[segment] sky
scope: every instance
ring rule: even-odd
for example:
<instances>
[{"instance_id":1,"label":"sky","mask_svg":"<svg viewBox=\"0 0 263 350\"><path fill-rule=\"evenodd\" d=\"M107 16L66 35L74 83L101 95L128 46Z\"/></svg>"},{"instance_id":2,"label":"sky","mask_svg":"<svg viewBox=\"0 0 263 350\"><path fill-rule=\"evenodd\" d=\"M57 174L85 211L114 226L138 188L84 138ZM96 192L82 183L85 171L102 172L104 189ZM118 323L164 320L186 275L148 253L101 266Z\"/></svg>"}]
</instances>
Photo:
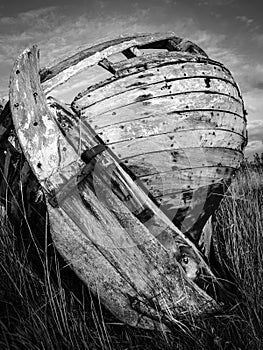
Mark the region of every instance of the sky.
<instances>
[{"instance_id":1,"label":"sky","mask_svg":"<svg viewBox=\"0 0 263 350\"><path fill-rule=\"evenodd\" d=\"M67 54L80 46L93 44L98 41L103 41L123 34L174 31L177 37L187 38L193 41L206 51L210 58L219 61L229 68L240 87L248 114L248 125L249 141L246 151L247 156L263 152L263 34L263 26L261 6L260 0L119 0L54 0L0 0L0 97L8 95L9 77L12 66L17 56L27 47L36 43L40 49L41 57L40 65L44 66L49 62Z\"/></svg>"}]
</instances>

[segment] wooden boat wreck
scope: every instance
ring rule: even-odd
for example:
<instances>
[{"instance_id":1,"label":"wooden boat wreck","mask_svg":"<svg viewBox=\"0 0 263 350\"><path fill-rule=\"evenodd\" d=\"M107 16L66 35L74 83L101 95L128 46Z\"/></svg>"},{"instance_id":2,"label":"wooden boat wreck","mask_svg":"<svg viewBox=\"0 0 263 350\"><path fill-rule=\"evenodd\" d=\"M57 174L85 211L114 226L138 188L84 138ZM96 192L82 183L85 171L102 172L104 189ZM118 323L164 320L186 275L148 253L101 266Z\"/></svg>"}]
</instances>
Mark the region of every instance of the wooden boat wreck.
<instances>
[{"instance_id":1,"label":"wooden boat wreck","mask_svg":"<svg viewBox=\"0 0 263 350\"><path fill-rule=\"evenodd\" d=\"M70 264L75 272L118 318L128 324L151 329L169 326L186 317L198 317L219 310L216 294L210 295L198 282L198 275L186 266L191 262L218 290L223 287L210 268L201 248L201 239L205 224L218 205L233 175L243 158L243 152L246 142L246 120L243 102L239 89L230 72L221 64L210 59L203 50L191 42L178 38L172 33L124 37L86 48L55 64L39 70L39 53L36 46L26 50L18 57L11 75L9 103L0 117L1 129L0 140L6 156L1 165L4 173L8 169L13 150L9 134L15 129L15 136L31 169L39 182L45 195L53 241L59 252ZM87 81L87 87L74 98L70 106L51 96L51 92L81 72L96 65L102 67L112 76L91 86ZM111 60L117 53L123 56L122 61Z\"/></svg>"}]
</instances>

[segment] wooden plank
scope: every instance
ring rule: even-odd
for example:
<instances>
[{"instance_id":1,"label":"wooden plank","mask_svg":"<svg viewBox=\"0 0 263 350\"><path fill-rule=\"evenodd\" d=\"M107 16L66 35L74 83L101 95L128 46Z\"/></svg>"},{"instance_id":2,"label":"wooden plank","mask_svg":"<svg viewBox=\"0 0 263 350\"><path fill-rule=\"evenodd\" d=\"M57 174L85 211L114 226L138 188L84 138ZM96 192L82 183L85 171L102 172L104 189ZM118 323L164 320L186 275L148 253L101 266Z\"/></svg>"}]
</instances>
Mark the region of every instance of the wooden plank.
<instances>
[{"instance_id":1,"label":"wooden plank","mask_svg":"<svg viewBox=\"0 0 263 350\"><path fill-rule=\"evenodd\" d=\"M123 159L124 164L133 172L136 177L139 177L154 174L159 171L160 163L162 166L162 171L165 172L191 168L211 166L211 167L218 166L238 168L244 157L242 152L220 147L207 148L193 147L195 148L179 149L171 151L160 151L156 153L150 153Z\"/></svg>"},{"instance_id":2,"label":"wooden plank","mask_svg":"<svg viewBox=\"0 0 263 350\"><path fill-rule=\"evenodd\" d=\"M17 117L19 119L22 114L26 117L18 124L17 132L20 143L23 147L23 151L27 159L30 159L30 164L35 164L34 170L39 180L43 181L47 178L60 166L64 167L77 159L77 158L67 145L58 128L55 128L52 115L46 108L46 101L45 97L42 93L40 82L34 78L38 77L39 67L37 60L31 61L32 52L37 55L35 45L32 50L28 49L18 57L17 66L14 66L12 73L12 80L10 84L10 104L13 120ZM66 149L70 152L62 151L59 159L57 154L58 144L61 144L61 150ZM24 92L27 96L27 101L20 95ZM41 130L42 134L41 137L38 137L38 130ZM32 130L35 128L35 136Z\"/></svg>"},{"instance_id":3,"label":"wooden plank","mask_svg":"<svg viewBox=\"0 0 263 350\"><path fill-rule=\"evenodd\" d=\"M155 174L140 177L140 180L154 197L158 197L174 193L183 192L183 191L196 189L200 187L207 186L223 180L229 180L233 174L235 169L228 167L202 167L198 168L193 168L182 170L172 171L166 172L159 172ZM161 171L164 169L159 169Z\"/></svg>"},{"instance_id":4,"label":"wooden plank","mask_svg":"<svg viewBox=\"0 0 263 350\"><path fill-rule=\"evenodd\" d=\"M176 134L182 131L197 129L226 130L232 131L246 137L246 124L244 119L239 118L233 114L225 112L211 112L205 111L203 112L200 111L196 112L183 113L175 115L165 115L161 114L147 117L136 120L119 123L103 127L98 127L95 120L90 124L97 125L96 130L105 143L115 143L125 141L131 139L167 133L172 133Z\"/></svg>"},{"instance_id":5,"label":"wooden plank","mask_svg":"<svg viewBox=\"0 0 263 350\"><path fill-rule=\"evenodd\" d=\"M173 93L202 90L224 92L237 98L240 98L240 93L233 80L227 76L207 65L198 63L199 64L188 63L188 66L182 63L179 67L176 65L171 65L148 70L145 74L139 73L118 79L109 79L105 81L105 85L101 84L97 84L95 90L87 89L77 95L72 104L72 108L80 110L101 101L108 101L109 98L118 96L121 100L125 99L134 100L134 95L139 94L143 91L151 93L154 95L157 91L165 93Z\"/></svg>"},{"instance_id":6,"label":"wooden plank","mask_svg":"<svg viewBox=\"0 0 263 350\"><path fill-rule=\"evenodd\" d=\"M224 65L217 61L211 59L207 57L198 56L190 54L186 52L158 52L150 54L143 55L138 57L132 58L128 60L115 63L115 66L118 76L126 76L130 74L138 73L138 71L144 72L146 70L163 65L178 64L192 62L197 63L199 62L210 65L214 65L214 69L223 72L223 71L231 77L231 73Z\"/></svg>"},{"instance_id":7,"label":"wooden plank","mask_svg":"<svg viewBox=\"0 0 263 350\"><path fill-rule=\"evenodd\" d=\"M153 98L143 99L143 93L141 96L141 100L115 109L115 105L102 103L91 106L81 112L81 117L91 123L96 120L94 127L97 125L102 125L101 119L105 120L103 125L106 125L139 119L146 116L158 114L172 114L180 112L186 112L199 110L203 110L213 112L218 110L236 114L242 117L243 115L243 104L229 96L225 95L215 94L200 92L191 92L191 93L169 96L165 96L157 98Z\"/></svg>"},{"instance_id":8,"label":"wooden plank","mask_svg":"<svg viewBox=\"0 0 263 350\"><path fill-rule=\"evenodd\" d=\"M105 142L117 142L137 137L155 135L160 133L159 129L164 133L175 131L173 132L175 133L181 130L202 129L223 129L232 131L246 137L246 120L235 114L219 110L213 111L196 110L198 111L172 113L168 114L157 112L154 115L145 113L139 119L140 115L131 121L120 122L118 120L113 120L111 124L106 124L110 121L102 118L90 119L90 123L104 141Z\"/></svg>"},{"instance_id":9,"label":"wooden plank","mask_svg":"<svg viewBox=\"0 0 263 350\"><path fill-rule=\"evenodd\" d=\"M87 107L83 107L84 110L88 109L89 112L100 115L110 110L116 110L123 107L137 103L139 101L148 101L150 102L155 99L169 98L174 100L174 103L177 108L181 108L180 104L185 108L191 108L184 102L190 99L193 105L197 98L202 98L207 101L209 98L215 100L221 100L221 106L223 108L224 98L231 100L233 104L242 106L242 101L237 97L233 96L234 91L227 91L227 87L222 84L221 85L220 91L205 88L204 84L205 84L203 79L198 81L203 83L201 86L197 85L195 86L191 84L192 79L185 81L186 87L181 81L174 84L176 82L171 82L168 90L166 84L167 83L155 84L144 89L140 89L114 96L104 101L99 102ZM177 84L179 91L175 88L173 91L172 87ZM80 111L79 105L76 110ZM218 82L224 82L219 80L218 80Z\"/></svg>"},{"instance_id":10,"label":"wooden plank","mask_svg":"<svg viewBox=\"0 0 263 350\"><path fill-rule=\"evenodd\" d=\"M109 146L121 160L125 158L156 152L171 151L179 149L184 150L188 148L199 147L201 149L204 147L224 147L239 151L242 151L242 145L244 142L244 137L238 134L229 131L219 130L214 131L205 129L203 130L198 129L196 130L183 130L176 133L170 133L132 139L130 140L112 144L108 144Z\"/></svg>"},{"instance_id":11,"label":"wooden plank","mask_svg":"<svg viewBox=\"0 0 263 350\"><path fill-rule=\"evenodd\" d=\"M46 93L51 91L57 86L62 84L75 75L79 73L83 70L96 64L103 59L107 57L135 46L142 46L146 44L169 39L170 38L175 38L174 33L157 33L153 35L145 34L147 35L140 35L123 37L113 40L104 42L91 47L85 48L80 51L79 50L63 60L52 65L48 66L41 70L41 80L43 83L43 88ZM179 43L182 39L178 39Z\"/></svg>"},{"instance_id":12,"label":"wooden plank","mask_svg":"<svg viewBox=\"0 0 263 350\"><path fill-rule=\"evenodd\" d=\"M104 105L114 106L115 109L137 101L150 99L169 95L173 96L173 95L190 93L194 92L213 93L225 94L236 99L240 104L242 100L239 97L239 93L235 86L224 80L215 78L208 78L198 77L196 78L177 79L169 82L165 81L157 82L153 84L141 87L140 86L136 89L125 91L119 94L106 99L101 99L100 101L90 103L89 98L87 99L77 100L82 103L73 103L72 107L77 110L80 110L93 107L98 109L98 111L103 111L101 106Z\"/></svg>"},{"instance_id":13,"label":"wooden plank","mask_svg":"<svg viewBox=\"0 0 263 350\"><path fill-rule=\"evenodd\" d=\"M81 92L76 96L75 100L86 98L90 105L91 104L99 101L102 99L111 97L120 93L148 85L163 81L168 81L178 78L197 77L202 76L210 78L220 78L230 82L234 85L237 85L229 72L224 70L218 69L218 66L210 64L206 62L183 62L185 63L179 61L149 69L144 72L138 72L131 74L112 77L101 82L93 85ZM85 103L79 103L83 105Z\"/></svg>"},{"instance_id":14,"label":"wooden plank","mask_svg":"<svg viewBox=\"0 0 263 350\"><path fill-rule=\"evenodd\" d=\"M137 301L144 304L144 301L138 297L138 294L116 270L115 267L106 260L90 240L75 224L69 216L65 215L64 211L59 209L55 210L48 203L48 210L52 227L52 238L56 247L68 261L70 265L84 283L88 284L90 289L99 299L104 304L105 304L116 317L133 326L151 329L158 327L154 321L146 316L142 316L135 310L131 310L131 305L127 296L132 300ZM67 227L67 230L61 232L61 227ZM154 314L154 310L151 310Z\"/></svg>"},{"instance_id":15,"label":"wooden plank","mask_svg":"<svg viewBox=\"0 0 263 350\"><path fill-rule=\"evenodd\" d=\"M125 321L136 325L140 324L140 315L134 312L134 307L131 301L135 294L142 303L141 313L146 311L148 318L160 312L162 322L168 323L188 312L194 315L199 315L217 308L216 304L206 293L185 277L182 269L175 259L175 251L182 243L188 245L202 266L213 279L213 275L193 244L170 221L132 180L121 167L110 152L104 152L96 157L97 162L93 172L92 183L85 172L80 173L81 162L77 159L83 151L99 143L94 134L87 124L82 123L67 110L58 107L58 112L54 117L47 105L39 80L37 49L34 47L25 51L18 59L14 65L10 87L10 102L14 123L19 140L29 163L43 187L47 197L56 194L67 186L71 180L78 184L83 199L80 199L77 189L69 193L58 203L59 207L55 208L48 205L49 210L53 236L57 246L64 258L70 262L96 295L103 297L107 307ZM149 220L143 223L138 220L107 184L109 176L110 166L114 167L115 174L125 187L126 191L153 214ZM159 235L164 240L164 236L170 237L173 244L168 251L155 237ZM61 121L67 117L72 122L65 126ZM70 161L66 162L62 152L66 152ZM123 306L127 308L124 316ZM85 257L79 257L85 252ZM63 116L63 110L67 116ZM128 300L124 301L125 296Z\"/></svg>"}]
</instances>

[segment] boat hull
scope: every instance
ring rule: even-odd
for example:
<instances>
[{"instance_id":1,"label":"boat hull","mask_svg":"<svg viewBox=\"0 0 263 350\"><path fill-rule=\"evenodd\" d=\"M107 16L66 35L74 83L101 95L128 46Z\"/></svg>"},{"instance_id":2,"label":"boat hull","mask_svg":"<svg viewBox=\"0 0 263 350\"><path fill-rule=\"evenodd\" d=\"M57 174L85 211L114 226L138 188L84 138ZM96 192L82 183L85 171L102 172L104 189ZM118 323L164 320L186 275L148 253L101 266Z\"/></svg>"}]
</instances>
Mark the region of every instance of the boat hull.
<instances>
[{"instance_id":1,"label":"boat hull","mask_svg":"<svg viewBox=\"0 0 263 350\"><path fill-rule=\"evenodd\" d=\"M198 58L176 52L149 54L118 63L118 74L114 77L89 88L75 98L72 104L73 109L81 114L82 119L88 121L102 140L118 157L121 163L135 175L137 181L143 184L154 200L179 228L197 244L204 224L217 207L233 175L243 158L243 149L246 143L246 121L243 102L239 89L229 71L222 65L206 57Z\"/></svg>"}]
</instances>

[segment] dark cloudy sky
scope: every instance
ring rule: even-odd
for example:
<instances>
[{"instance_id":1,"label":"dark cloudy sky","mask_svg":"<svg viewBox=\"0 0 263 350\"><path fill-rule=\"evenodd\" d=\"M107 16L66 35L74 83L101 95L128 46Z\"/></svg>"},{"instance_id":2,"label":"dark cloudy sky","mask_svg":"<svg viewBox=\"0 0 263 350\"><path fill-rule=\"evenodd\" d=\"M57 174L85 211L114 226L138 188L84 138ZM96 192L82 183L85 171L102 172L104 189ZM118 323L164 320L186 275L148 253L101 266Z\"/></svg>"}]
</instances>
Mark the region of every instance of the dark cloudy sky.
<instances>
[{"instance_id":1,"label":"dark cloudy sky","mask_svg":"<svg viewBox=\"0 0 263 350\"><path fill-rule=\"evenodd\" d=\"M263 47L263 28L262 13L263 3L259 0L143 0L139 1L125 0L30 0L1 0L0 5L0 97L8 94L9 74L14 60L21 51L33 43L37 43L41 51L41 66L45 65L49 61L62 55L81 45L90 44L102 39L135 32L145 32L174 31L177 36L187 38L199 44L208 54L212 58L224 63L232 72L242 91L248 113L249 142L247 153L263 152Z\"/></svg>"}]
</instances>

